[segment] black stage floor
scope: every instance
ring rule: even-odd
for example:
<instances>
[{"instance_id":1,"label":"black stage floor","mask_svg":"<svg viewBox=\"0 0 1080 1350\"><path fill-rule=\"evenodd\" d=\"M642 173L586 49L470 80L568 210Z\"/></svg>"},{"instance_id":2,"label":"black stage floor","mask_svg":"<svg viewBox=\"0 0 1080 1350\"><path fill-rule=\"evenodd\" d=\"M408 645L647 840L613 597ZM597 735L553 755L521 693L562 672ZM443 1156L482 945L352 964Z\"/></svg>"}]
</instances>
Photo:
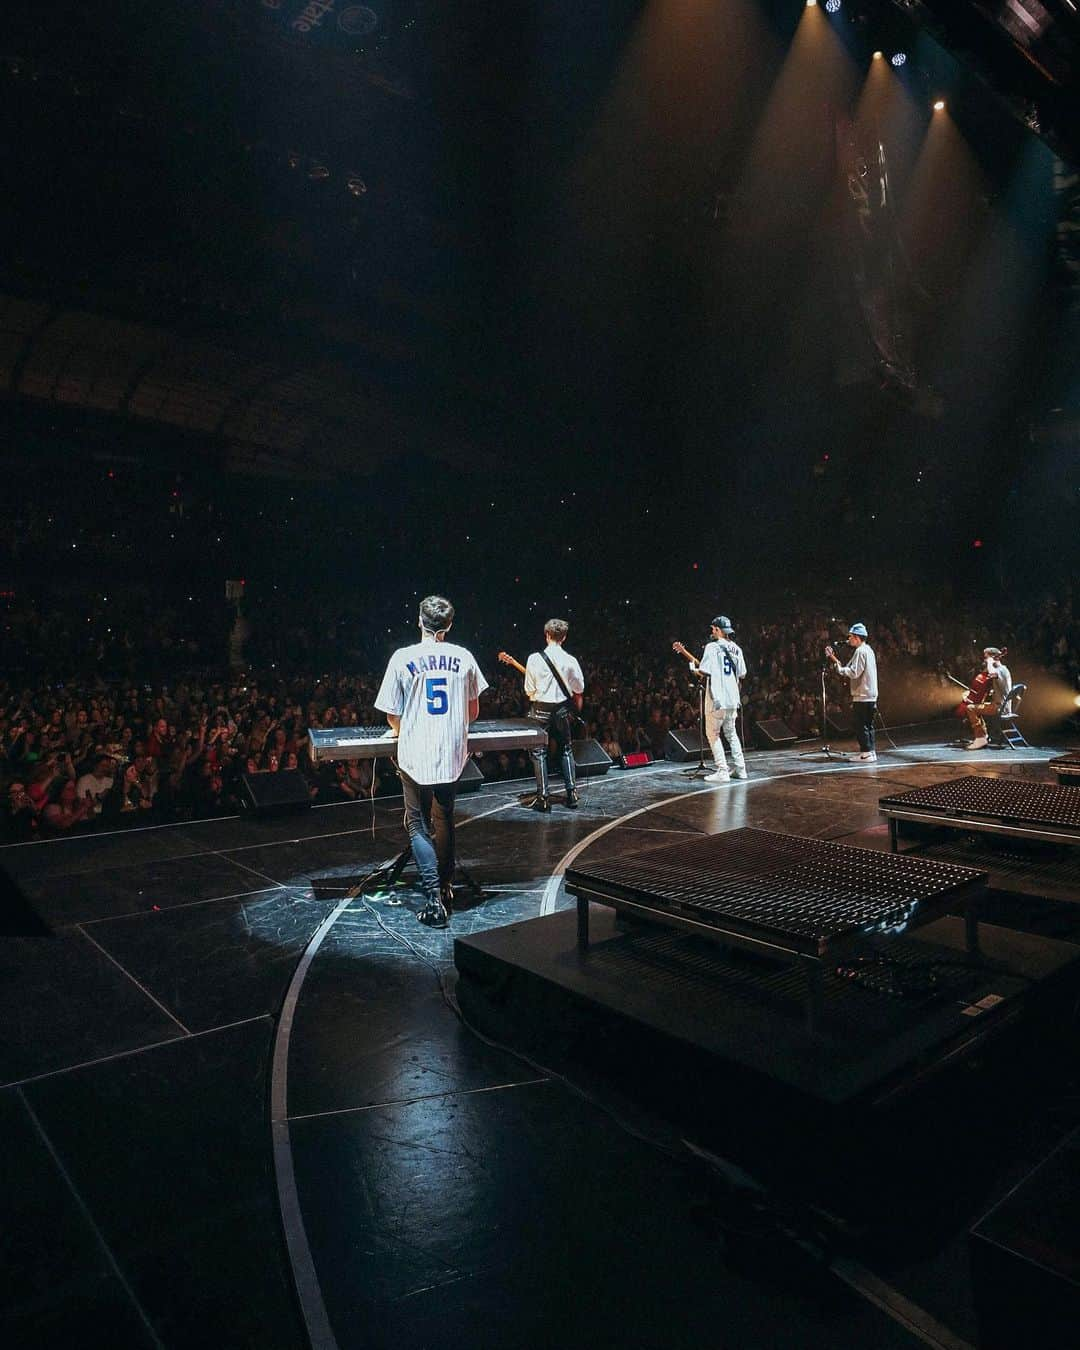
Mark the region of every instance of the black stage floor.
<instances>
[{"instance_id":1,"label":"black stage floor","mask_svg":"<svg viewBox=\"0 0 1080 1350\"><path fill-rule=\"evenodd\" d=\"M426 1347L580 1345L773 1347L958 1345L975 1341L964 1241L965 1229L1076 1122L1075 1086L1051 1074L1019 1109L971 1121L982 1162L933 1232L906 1231L888 1249L831 1249L756 1201L746 1177L726 1188L687 1132L588 1075L576 1082L473 1034L454 1013L453 939L569 909L560 878L570 861L744 825L888 848L878 797L969 771L1048 776L1049 750L972 754L916 745L882 753L877 765L823 763L788 752L750 755L751 780L712 787L667 764L586 781L582 809L537 816L518 805L518 785L493 785L459 801L459 858L485 889L483 901L464 900L449 932L428 932L412 918L418 897L407 887L342 904L313 898L312 876L357 876L401 847L400 801L351 804L278 820L225 820L0 849L0 863L54 930L50 937L8 938L0 949L0 1125L7 1162L0 1185L5 1346ZM1080 905L1013 895L992 914L993 923L1067 939L1080 935ZM1024 869L1010 854L997 871L1014 879Z\"/></svg>"}]
</instances>

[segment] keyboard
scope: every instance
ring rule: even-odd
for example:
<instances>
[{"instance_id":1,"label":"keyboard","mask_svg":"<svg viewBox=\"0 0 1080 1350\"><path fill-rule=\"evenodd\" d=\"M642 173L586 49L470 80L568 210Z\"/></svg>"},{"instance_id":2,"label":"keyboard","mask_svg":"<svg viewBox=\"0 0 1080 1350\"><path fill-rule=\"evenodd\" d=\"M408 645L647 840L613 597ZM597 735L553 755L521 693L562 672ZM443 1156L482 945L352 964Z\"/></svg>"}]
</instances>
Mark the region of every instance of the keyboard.
<instances>
[{"instance_id":1,"label":"keyboard","mask_svg":"<svg viewBox=\"0 0 1080 1350\"><path fill-rule=\"evenodd\" d=\"M371 759L396 755L397 738L388 734L388 727L381 725L308 730L312 762L317 764L330 761ZM469 727L468 746L470 754L529 749L548 744L546 731L526 718L477 721Z\"/></svg>"}]
</instances>

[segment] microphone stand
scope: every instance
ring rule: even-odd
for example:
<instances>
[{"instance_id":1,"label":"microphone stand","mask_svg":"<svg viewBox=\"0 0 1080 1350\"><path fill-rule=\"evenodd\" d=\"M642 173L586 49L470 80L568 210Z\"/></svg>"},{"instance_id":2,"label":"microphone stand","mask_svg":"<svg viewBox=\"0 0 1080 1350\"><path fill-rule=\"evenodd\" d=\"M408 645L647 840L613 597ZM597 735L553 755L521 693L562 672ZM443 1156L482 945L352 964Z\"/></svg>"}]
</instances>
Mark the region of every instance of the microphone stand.
<instances>
[{"instance_id":1,"label":"microphone stand","mask_svg":"<svg viewBox=\"0 0 1080 1350\"><path fill-rule=\"evenodd\" d=\"M709 770L704 760L705 730L705 693L707 681L698 676L694 677L698 687L699 713L699 757L697 765L687 770L682 771L682 775L692 779L706 776Z\"/></svg>"},{"instance_id":2,"label":"microphone stand","mask_svg":"<svg viewBox=\"0 0 1080 1350\"><path fill-rule=\"evenodd\" d=\"M820 673L822 718L821 729L823 743L818 749L799 753L799 759L823 755L826 761L840 760L845 762L850 756L845 752L833 750L828 742L826 681L827 663L822 665Z\"/></svg>"}]
</instances>

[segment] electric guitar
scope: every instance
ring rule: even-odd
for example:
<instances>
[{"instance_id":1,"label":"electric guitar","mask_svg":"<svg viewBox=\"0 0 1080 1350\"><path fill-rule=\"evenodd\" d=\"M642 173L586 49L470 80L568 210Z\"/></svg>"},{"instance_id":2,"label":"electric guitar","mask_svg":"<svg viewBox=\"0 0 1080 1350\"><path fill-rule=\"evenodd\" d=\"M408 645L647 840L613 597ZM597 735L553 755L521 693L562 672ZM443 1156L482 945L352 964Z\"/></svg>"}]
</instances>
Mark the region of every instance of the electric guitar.
<instances>
[{"instance_id":1,"label":"electric guitar","mask_svg":"<svg viewBox=\"0 0 1080 1350\"><path fill-rule=\"evenodd\" d=\"M583 705L583 694L577 693L572 695L569 709L571 720L580 725L584 725L584 720L580 715ZM497 656L498 661L515 669L524 676L527 668L505 651L498 651Z\"/></svg>"},{"instance_id":2,"label":"electric guitar","mask_svg":"<svg viewBox=\"0 0 1080 1350\"><path fill-rule=\"evenodd\" d=\"M499 651L497 655L498 661L512 667L518 671L524 676L526 673L526 667L505 651Z\"/></svg>"},{"instance_id":3,"label":"electric guitar","mask_svg":"<svg viewBox=\"0 0 1080 1350\"><path fill-rule=\"evenodd\" d=\"M697 667L701 658L696 656L679 641L672 642L672 650L684 656L693 666ZM693 672L702 678L706 678L698 668Z\"/></svg>"}]
</instances>

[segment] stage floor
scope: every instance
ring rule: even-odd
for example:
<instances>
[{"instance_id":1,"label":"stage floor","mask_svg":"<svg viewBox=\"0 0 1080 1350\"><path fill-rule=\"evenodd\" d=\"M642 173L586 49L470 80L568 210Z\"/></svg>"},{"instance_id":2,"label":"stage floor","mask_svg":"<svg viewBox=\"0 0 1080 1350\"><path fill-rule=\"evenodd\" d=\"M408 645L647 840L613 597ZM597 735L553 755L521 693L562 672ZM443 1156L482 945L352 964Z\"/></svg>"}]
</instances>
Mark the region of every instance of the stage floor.
<instances>
[{"instance_id":1,"label":"stage floor","mask_svg":"<svg viewBox=\"0 0 1080 1350\"><path fill-rule=\"evenodd\" d=\"M1050 778L1045 762L1061 750L968 753L915 744L881 752L878 764L825 763L790 752L749 755L750 781L710 786L668 764L584 781L582 809L538 816L519 805L520 784L493 785L459 800L459 858L486 894L463 902L448 932L428 932L412 916L419 897L407 886L340 905L313 897L312 876L358 876L403 846L400 799L328 807L280 820L231 819L0 849L0 862L55 931L51 937L7 939L0 952L0 1119L7 1159L0 1199L7 1343L20 1346L387 1346L681 1345L898 1347L919 1344L904 1322L974 1340L962 1240L967 1226L1074 1123L1065 1083L1049 1083L1021 1120L994 1122L999 1167L957 1205L952 1227L884 1255L842 1265L733 1217L692 1155L668 1145L662 1127L473 1035L453 1013L453 938L567 909L560 878L571 860L745 825L888 848L878 797L970 771ZM1080 908L1063 897L1041 904L1001 899L992 921L1070 939L1080 933ZM1022 866L1010 855L997 871L1015 879Z\"/></svg>"}]
</instances>

